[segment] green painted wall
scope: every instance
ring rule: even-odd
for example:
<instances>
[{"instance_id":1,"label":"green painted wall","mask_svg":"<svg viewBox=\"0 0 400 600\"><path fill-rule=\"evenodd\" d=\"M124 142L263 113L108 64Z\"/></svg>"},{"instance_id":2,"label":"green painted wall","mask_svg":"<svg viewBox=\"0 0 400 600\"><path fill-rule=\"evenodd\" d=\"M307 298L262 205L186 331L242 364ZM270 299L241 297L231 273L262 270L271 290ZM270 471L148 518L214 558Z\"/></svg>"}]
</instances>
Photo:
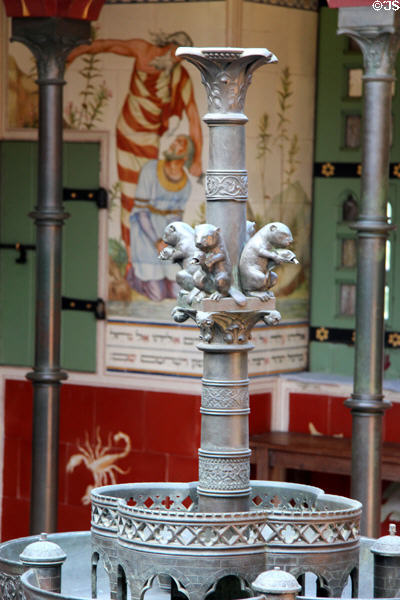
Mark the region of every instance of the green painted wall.
<instances>
[{"instance_id":1,"label":"green painted wall","mask_svg":"<svg viewBox=\"0 0 400 600\"><path fill-rule=\"evenodd\" d=\"M340 313L340 285L356 283L356 268L341 267L341 244L343 239L356 237L349 226L342 218L342 205L350 193L359 203L360 195L360 177L315 176L314 181L312 258L311 314L310 321L311 327L336 328L354 330L355 318ZM337 22L337 10L322 8L320 12L319 57L317 87L315 163L361 163L361 148L350 148L345 146L345 118L350 115L362 115L362 99L348 96L348 70L362 68L363 62L361 52L350 45L348 36L336 36ZM310 370L347 375L353 375L354 346L340 343L326 342L310 342ZM391 260L390 269L387 273L387 284L389 288L389 317L385 323L387 331L400 332L400 311L397 306L400 302L400 273L396 273L400 258L396 232L392 232L390 237L391 245ZM391 162L400 161L400 136L394 135L400 128L398 84L393 99L393 140L391 152ZM400 181L390 179L389 201L392 207L392 223L398 223L400 216L399 194L400 190ZM391 364L384 376L400 378L400 348L385 348ZM397 65L397 73L400 73L400 59Z\"/></svg>"},{"instance_id":2,"label":"green painted wall","mask_svg":"<svg viewBox=\"0 0 400 600\"><path fill-rule=\"evenodd\" d=\"M0 250L0 364L32 366L34 358L35 251L28 251L26 264L16 264L17 253L13 250ZM36 204L37 178L37 143L24 141L1 141L0 146L0 242L35 244L35 230L33 222L28 216ZM65 209L70 215L63 228L63 253L62 292L63 296L95 300L97 296L98 226L98 208L94 202L75 201L64 203ZM96 371L96 321L93 313L62 310L62 333L61 364L63 368L82 371ZM100 152L98 143L64 143L63 177L64 187L93 189L99 187Z\"/></svg>"}]
</instances>

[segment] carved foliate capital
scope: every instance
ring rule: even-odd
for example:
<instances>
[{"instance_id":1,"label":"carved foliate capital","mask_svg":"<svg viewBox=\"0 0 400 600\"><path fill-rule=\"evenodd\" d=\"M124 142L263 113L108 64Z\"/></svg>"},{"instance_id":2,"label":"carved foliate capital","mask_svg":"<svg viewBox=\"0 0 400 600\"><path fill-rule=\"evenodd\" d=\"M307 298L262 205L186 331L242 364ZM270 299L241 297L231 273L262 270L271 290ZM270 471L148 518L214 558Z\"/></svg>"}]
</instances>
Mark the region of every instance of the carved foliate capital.
<instances>
[{"instance_id":1,"label":"carved foliate capital","mask_svg":"<svg viewBox=\"0 0 400 600\"><path fill-rule=\"evenodd\" d=\"M356 41L363 54L364 62L364 79L393 79L394 73L395 61L400 41L400 17L392 10L388 16L387 11L380 11L384 14L378 14L369 7L340 9L338 34L347 35Z\"/></svg>"},{"instance_id":2,"label":"carved foliate capital","mask_svg":"<svg viewBox=\"0 0 400 600\"><path fill-rule=\"evenodd\" d=\"M208 344L212 342L217 344L240 345L245 345L251 340L251 331L257 322L262 320L268 325L276 325L281 321L281 316L279 312L273 309L269 309L254 311L215 311L209 312L181 307L175 307L172 313L174 320L180 323L192 318L200 328L200 339L204 342Z\"/></svg>"},{"instance_id":3,"label":"carved foliate capital","mask_svg":"<svg viewBox=\"0 0 400 600\"><path fill-rule=\"evenodd\" d=\"M382 33L377 33L376 31L356 32L348 33L359 45L363 53L365 74L363 78L394 78L394 73L395 61L399 44L399 35L386 32Z\"/></svg>"},{"instance_id":4,"label":"carved foliate capital","mask_svg":"<svg viewBox=\"0 0 400 600\"><path fill-rule=\"evenodd\" d=\"M259 66L277 61L276 57L267 49L259 48L248 49L234 48L203 48L181 47L176 51L176 55L187 60L196 66L201 72L202 80L207 92L209 114L204 117L206 121L218 120L217 114L234 117L242 116L242 119L247 120L243 113L246 93L251 80L252 74Z\"/></svg>"},{"instance_id":5,"label":"carved foliate capital","mask_svg":"<svg viewBox=\"0 0 400 600\"><path fill-rule=\"evenodd\" d=\"M90 22L74 19L68 19L59 17L25 18L12 18L12 41L17 41L22 43L30 49L36 59L40 84L44 82L56 84L64 84L63 78L66 58L73 48L81 44L90 43Z\"/></svg>"}]
</instances>

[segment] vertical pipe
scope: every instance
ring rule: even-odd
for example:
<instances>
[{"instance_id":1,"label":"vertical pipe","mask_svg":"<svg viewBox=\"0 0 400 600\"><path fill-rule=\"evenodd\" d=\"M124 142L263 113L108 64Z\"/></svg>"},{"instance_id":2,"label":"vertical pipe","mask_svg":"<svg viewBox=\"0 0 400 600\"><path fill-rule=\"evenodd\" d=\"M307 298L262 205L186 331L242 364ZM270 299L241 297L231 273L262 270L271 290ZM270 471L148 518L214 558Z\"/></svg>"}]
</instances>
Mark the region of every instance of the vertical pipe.
<instances>
[{"instance_id":1,"label":"vertical pipe","mask_svg":"<svg viewBox=\"0 0 400 600\"><path fill-rule=\"evenodd\" d=\"M60 383L68 376L60 367L61 295L61 276L62 226L66 216L62 204L62 91L65 60L71 49L81 43L85 43L90 33L90 23L78 20L51 17L45 18L13 18L13 40L22 42L33 52L37 63L39 92L38 173L38 197L36 209L31 215L36 224L36 286L35 361L33 371L27 374L27 378L33 382L33 426L32 449L31 517L31 534L57 530L59 406Z\"/></svg>"},{"instance_id":2,"label":"vertical pipe","mask_svg":"<svg viewBox=\"0 0 400 600\"><path fill-rule=\"evenodd\" d=\"M338 33L343 33L355 38L363 53L364 63L364 95L361 200L360 214L353 226L357 233L358 248L357 258L356 338L353 394L346 404L352 411L352 496L363 503L361 534L371 537L378 537L380 525L382 418L388 403L383 402L382 386L383 378L385 260L386 241L390 227L386 219L388 186L392 85L394 80L394 62L397 51L397 40L395 34L395 22L388 22L385 14L381 24L369 7L354 9L340 9Z\"/></svg>"},{"instance_id":3,"label":"vertical pipe","mask_svg":"<svg viewBox=\"0 0 400 600\"><path fill-rule=\"evenodd\" d=\"M53 61L49 60L42 67L38 81L39 91L38 183L38 200L35 212L31 214L36 226L36 325L34 370L26 376L33 382L34 391L32 457L31 510L31 533L57 530L58 482L59 397L61 380L68 376L60 369L61 301L61 259L62 227L65 216L62 206L62 91L63 81L54 70Z\"/></svg>"},{"instance_id":4,"label":"vertical pipe","mask_svg":"<svg viewBox=\"0 0 400 600\"><path fill-rule=\"evenodd\" d=\"M359 218L354 225L358 238L357 269L356 331L354 378L354 390L351 399L347 403L352 413L352 496L362 502L364 508L361 523L362 533L370 537L378 537L380 525L382 420L386 406L383 402L382 386L383 382L384 318L385 254L387 235L386 211L388 187L390 118L392 77L381 81L366 73L364 79L364 136L363 141L361 210Z\"/></svg>"}]
</instances>

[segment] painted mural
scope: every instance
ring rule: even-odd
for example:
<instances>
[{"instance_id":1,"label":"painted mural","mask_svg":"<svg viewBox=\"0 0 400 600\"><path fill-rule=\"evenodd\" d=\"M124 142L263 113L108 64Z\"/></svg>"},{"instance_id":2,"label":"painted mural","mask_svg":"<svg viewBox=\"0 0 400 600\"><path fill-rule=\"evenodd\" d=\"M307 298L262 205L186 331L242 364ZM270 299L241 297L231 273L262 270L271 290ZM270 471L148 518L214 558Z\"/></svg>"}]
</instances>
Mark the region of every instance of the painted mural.
<instances>
[{"instance_id":1,"label":"painted mural","mask_svg":"<svg viewBox=\"0 0 400 600\"><path fill-rule=\"evenodd\" d=\"M108 307L110 352L123 356L117 346L122 337L115 339L110 335L121 322L170 324L177 291L175 280L176 265L158 261L158 256L163 247L162 232L170 221L183 220L193 226L205 221L204 173L207 167L208 132L200 117L206 112L206 97L197 70L175 58L175 49L181 45L224 45L227 5L223 2L105 5L99 21L92 27L92 43L73 49L68 59L64 103L64 126L81 132L83 140L86 131L107 131L109 138L109 161L106 166L109 194L108 225ZM247 166L249 173L248 218L260 226L270 221L281 220L288 224L295 238L293 250L300 259L300 265L279 269L279 285L274 289L285 323L304 323L308 317L308 288L312 161L313 105L316 13L244 1L243 5L242 46L267 46L277 54L280 62L257 73L249 90L246 109L249 120L247 127ZM28 51L18 43L10 47L8 118L10 127L34 127L37 123L37 96L34 83L34 65ZM110 369L125 370L124 361L130 362L139 350L132 347L122 361L111 361ZM282 36L283 27L291 36ZM304 31L309 31L309 38L304 39ZM301 40L301 52L295 40Z\"/></svg>"},{"instance_id":2,"label":"painted mural","mask_svg":"<svg viewBox=\"0 0 400 600\"><path fill-rule=\"evenodd\" d=\"M311 201L298 178L298 172L301 167L301 154L304 150L300 141L296 123L292 124L292 109L296 91L294 87L290 66L281 66L279 83L275 93L275 123L271 124L271 113L265 112L259 117L256 150L256 156L259 178L259 197L262 201L257 203L254 211L250 201L248 206L249 218L255 221L258 228L268 221L281 221L289 226L295 241L292 247L296 255L301 257L300 265L280 270L277 286L273 289L282 313L287 318L306 318L309 289L308 279L310 258L309 240L311 233ZM273 173L273 167L269 159L272 154L277 158L279 169ZM271 189L271 183L275 179L275 194Z\"/></svg>"},{"instance_id":3,"label":"painted mural","mask_svg":"<svg viewBox=\"0 0 400 600\"><path fill-rule=\"evenodd\" d=\"M190 76L175 56L176 48L182 45L193 45L190 36L182 31L172 33L159 32L150 36L152 40L136 39L107 39L95 38L90 45L81 45L70 53L68 61L69 65L82 55L84 63L80 73L86 81L81 94L81 103L77 106L72 102L67 107L67 116L71 127L92 128L94 120L100 118L102 105L110 92L105 82L96 87L91 83L99 70L93 56L108 53L133 59L129 86L115 126L118 182L113 186L119 197L121 226L120 239L112 239L110 247L110 269L114 275L110 285L109 301L131 301L128 287L148 300L159 302L167 298L176 298L175 270L170 266L164 266L157 258L164 245L161 239L165 226L173 220L181 220L191 191L187 170L196 177L201 175L202 134L199 115ZM170 129L170 119L175 116L180 121L184 113L187 117L188 133L174 136ZM171 140L167 149L160 156L160 139L168 131ZM121 274L114 266L119 263L123 265Z\"/></svg>"}]
</instances>

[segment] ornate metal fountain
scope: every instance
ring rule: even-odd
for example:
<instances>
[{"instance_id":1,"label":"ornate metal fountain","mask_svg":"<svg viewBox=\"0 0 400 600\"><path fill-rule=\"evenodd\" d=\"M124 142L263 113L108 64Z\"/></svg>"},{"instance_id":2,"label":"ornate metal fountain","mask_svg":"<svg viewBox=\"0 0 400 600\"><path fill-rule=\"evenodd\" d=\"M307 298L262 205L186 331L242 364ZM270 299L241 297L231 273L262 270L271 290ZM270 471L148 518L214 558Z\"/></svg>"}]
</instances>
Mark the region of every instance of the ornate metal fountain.
<instances>
[{"instance_id":1,"label":"ornate metal fountain","mask_svg":"<svg viewBox=\"0 0 400 600\"><path fill-rule=\"evenodd\" d=\"M164 586L172 586L191 600L233 597L223 583L234 577L239 587L239 597L253 596L251 583L266 569L278 566L299 577L310 571L317 575L320 587L330 596L340 596L348 578L352 578L355 596L359 559L359 526L361 507L359 502L327 494L315 487L276 482L250 481L248 362L247 354L252 349L251 330L258 320L272 326L280 321L272 288L277 278L274 268L279 264L298 261L289 247L293 240L289 230L283 223L269 223L254 234L254 224L246 221L247 175L245 168L245 95L253 73L261 65L276 62L276 57L266 49L180 48L176 54L200 68L208 99L208 112L204 118L210 129L210 160L206 178L207 222L193 229L182 222L169 223L164 232L165 247L160 256L160 260L173 260L181 267L176 277L181 289L173 315L177 323L193 318L201 330L199 348L204 354L204 371L201 408L202 422L201 447L199 451L199 481L190 483L142 483L107 486L92 491L91 550L92 597L98 597L96 566L102 560L109 578L111 597L117 599L127 598L129 588L132 599L141 600L156 578ZM46 598L44 591L36 594L31 574L22 578L26 598ZM0 568L8 569L0 554Z\"/></svg>"},{"instance_id":2,"label":"ornate metal fountain","mask_svg":"<svg viewBox=\"0 0 400 600\"><path fill-rule=\"evenodd\" d=\"M173 261L180 266L176 279L181 289L173 317L178 323L192 318L200 328L199 349L205 354L201 409L202 421L201 446L199 450L199 482L185 484L134 484L99 488L92 493L93 569L101 557L110 576L112 596L121 597L120 585L129 586L133 598L140 599L156 577L164 581L173 580L177 588L192 600L199 600L221 588L224 578L234 576L239 580L242 597L252 594L250 583L266 568L279 565L299 577L307 571L315 572L330 595L340 595L349 575L356 581L358 565L360 503L324 494L322 490L306 486L266 482L250 482L250 455L248 435L249 396L248 387L248 352L252 349L251 330L258 320L273 326L281 321L272 289L277 277L273 269L281 263L298 261L288 246L294 241L288 227L281 223L269 223L254 234L254 224L246 221L247 173L245 166L245 97L253 72L261 65L276 62L276 57L266 49L205 48L179 48L177 54L199 68L207 92L208 112L204 117L210 136L209 166L206 177L207 223L192 227L175 221L166 227L163 240L167 244L159 259Z\"/></svg>"}]
</instances>

